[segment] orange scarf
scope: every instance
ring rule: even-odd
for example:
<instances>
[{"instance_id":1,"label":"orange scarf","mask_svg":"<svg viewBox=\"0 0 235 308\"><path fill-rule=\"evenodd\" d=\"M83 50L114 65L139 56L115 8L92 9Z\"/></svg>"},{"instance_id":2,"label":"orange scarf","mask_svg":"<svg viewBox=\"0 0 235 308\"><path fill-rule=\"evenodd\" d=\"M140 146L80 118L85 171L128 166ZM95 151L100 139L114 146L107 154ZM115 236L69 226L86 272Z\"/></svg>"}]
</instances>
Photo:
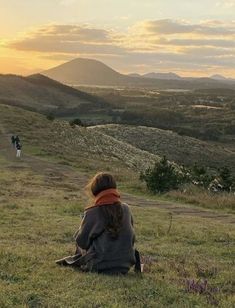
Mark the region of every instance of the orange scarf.
<instances>
[{"instance_id":1,"label":"orange scarf","mask_svg":"<svg viewBox=\"0 0 235 308\"><path fill-rule=\"evenodd\" d=\"M112 189L107 189L100 192L95 198L95 200L94 205L90 206L85 209L87 209L100 206L106 205L110 205L115 203L120 202L120 195L117 189L110 188Z\"/></svg>"}]
</instances>

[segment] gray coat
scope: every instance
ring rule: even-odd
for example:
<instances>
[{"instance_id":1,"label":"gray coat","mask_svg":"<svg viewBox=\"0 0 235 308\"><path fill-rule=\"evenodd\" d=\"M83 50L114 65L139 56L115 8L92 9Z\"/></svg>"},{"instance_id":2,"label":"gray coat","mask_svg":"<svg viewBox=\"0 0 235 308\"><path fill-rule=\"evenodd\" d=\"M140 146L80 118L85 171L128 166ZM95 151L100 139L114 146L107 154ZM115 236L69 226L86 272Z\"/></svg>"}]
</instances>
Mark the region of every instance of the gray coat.
<instances>
[{"instance_id":1,"label":"gray coat","mask_svg":"<svg viewBox=\"0 0 235 308\"><path fill-rule=\"evenodd\" d=\"M78 248L75 256L64 258L63 262L66 258L66 262L62 265L79 265L83 270L108 273L127 273L131 266L136 263L134 246L135 236L134 232L132 216L129 208L127 204L122 204L123 210L123 224L117 239L112 239L109 233L105 229L105 221L99 207L91 208L85 211L84 217L78 230L74 236ZM58 262L56 263L63 264Z\"/></svg>"}]
</instances>

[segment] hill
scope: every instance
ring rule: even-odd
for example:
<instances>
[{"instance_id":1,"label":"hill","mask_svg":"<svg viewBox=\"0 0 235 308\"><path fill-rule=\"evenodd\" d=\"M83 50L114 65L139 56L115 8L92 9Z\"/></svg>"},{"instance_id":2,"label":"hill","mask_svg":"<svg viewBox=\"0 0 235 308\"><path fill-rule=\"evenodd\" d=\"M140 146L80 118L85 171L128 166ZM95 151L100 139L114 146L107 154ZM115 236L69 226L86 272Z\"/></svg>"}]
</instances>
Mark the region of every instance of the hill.
<instances>
[{"instance_id":1,"label":"hill","mask_svg":"<svg viewBox=\"0 0 235 308\"><path fill-rule=\"evenodd\" d=\"M68 122L62 121L53 121L47 120L45 116L19 108L10 106L0 105L0 114L1 124L5 132L9 134L20 134L24 147L30 146L29 151L32 149L42 156L47 155L54 156L63 161L72 162L81 166L86 164L83 163L84 160L88 166L90 162L93 166L97 161L97 169L103 165L105 170L107 162L113 163L114 169L124 166L133 170L143 170L160 158L158 156L139 149L131 145L95 130L76 126L75 129L71 127Z\"/></svg>"},{"instance_id":2,"label":"hill","mask_svg":"<svg viewBox=\"0 0 235 308\"><path fill-rule=\"evenodd\" d=\"M119 125L111 124L109 125L100 125L93 128L96 132L98 131L111 136L118 140L123 141L136 147L149 152L153 154L161 156L165 155L169 160L174 161L179 164L190 165L197 162L201 165L208 166L212 168L216 168L224 166L229 166L235 173L235 168L234 164L235 158L235 153L221 146L211 144L191 137L181 136L174 132L160 129L142 126Z\"/></svg>"},{"instance_id":3,"label":"hill","mask_svg":"<svg viewBox=\"0 0 235 308\"><path fill-rule=\"evenodd\" d=\"M222 195L220 199L217 194L213 195L214 201L212 205L213 210L208 210L187 204L165 201L158 196L154 197L143 192L141 184L136 180L138 173L132 161L139 152L139 160L148 160L147 152L138 150L132 151L133 147L124 147L126 143L114 143L114 138L107 138L100 132L96 133L94 129L89 130L77 128L73 129L66 123L59 121L50 122L42 115L11 106L0 105L0 244L0 307L97 307L123 308L128 307L218 307L225 308L234 306L234 252L235 230L234 226L235 216L230 212L234 204L234 195ZM90 177L98 170L108 170L116 176L123 201L129 204L133 215L136 238L136 246L141 254L141 260L144 264L144 272L140 275L135 274L133 268L128 275L115 277L81 272L77 269L57 266L54 260L74 253L75 246L73 235L81 222L84 209L91 202L84 192L84 187ZM20 160L15 159L15 152L10 143L10 134L18 132L23 141L23 154ZM110 148L104 149L101 144L103 140ZM223 207L225 198L227 202L227 214ZM132 194L125 191L132 186ZM124 159L130 160L125 166ZM220 210L213 209L217 204ZM105 159L103 150L108 155Z\"/></svg>"},{"instance_id":4,"label":"hill","mask_svg":"<svg viewBox=\"0 0 235 308\"><path fill-rule=\"evenodd\" d=\"M91 85L89 84L96 85L118 85L124 81L132 80L130 78L119 73L109 67L101 62L95 60L78 58L43 72L43 74L51 78L67 84L74 85L84 84Z\"/></svg>"},{"instance_id":5,"label":"hill","mask_svg":"<svg viewBox=\"0 0 235 308\"><path fill-rule=\"evenodd\" d=\"M52 68L41 73L47 76L63 83L75 86L82 85L117 86L142 87L152 87L160 89L179 89L214 88L231 88L231 84L224 83L220 81L208 78L187 79L176 78L177 75L174 75L174 79L169 79L164 75L158 75L159 79L153 78L146 78L142 76L133 76L121 74L99 61L91 59L78 58Z\"/></svg>"},{"instance_id":6,"label":"hill","mask_svg":"<svg viewBox=\"0 0 235 308\"><path fill-rule=\"evenodd\" d=\"M181 78L180 76L174 73L159 73L151 72L153 73L148 73L143 75L142 77L149 78L159 79L174 80L180 80Z\"/></svg>"},{"instance_id":7,"label":"hill","mask_svg":"<svg viewBox=\"0 0 235 308\"><path fill-rule=\"evenodd\" d=\"M0 99L1 103L18 106L22 107L26 109L44 112L54 111L58 108L75 108L81 105L88 104L105 103L104 101L97 97L67 86L40 74L37 74L26 77L15 75L0 75Z\"/></svg>"}]
</instances>

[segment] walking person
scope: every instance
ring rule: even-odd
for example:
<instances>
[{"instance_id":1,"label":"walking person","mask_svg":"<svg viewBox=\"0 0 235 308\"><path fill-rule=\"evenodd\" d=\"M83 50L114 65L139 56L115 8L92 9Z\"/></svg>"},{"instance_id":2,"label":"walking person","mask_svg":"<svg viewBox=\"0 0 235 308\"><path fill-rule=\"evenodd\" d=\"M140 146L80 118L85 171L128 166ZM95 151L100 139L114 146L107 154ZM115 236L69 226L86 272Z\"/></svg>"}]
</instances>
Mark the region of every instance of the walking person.
<instances>
[{"instance_id":1,"label":"walking person","mask_svg":"<svg viewBox=\"0 0 235 308\"><path fill-rule=\"evenodd\" d=\"M15 142L16 142L15 137L13 134L11 137L11 142L14 149L16 147Z\"/></svg>"},{"instance_id":2,"label":"walking person","mask_svg":"<svg viewBox=\"0 0 235 308\"><path fill-rule=\"evenodd\" d=\"M85 208L84 216L78 230L74 235L75 242L77 247L75 255L66 257L56 261L57 264L67 266L65 265L78 266L81 270L107 274L126 274L139 258L134 247L135 236L134 232L132 215L128 205L121 202L120 197L115 180L111 174L107 173L98 173L90 182L87 187L92 196L93 200L92 205ZM137 271L139 271L138 266L136 266Z\"/></svg>"},{"instance_id":3,"label":"walking person","mask_svg":"<svg viewBox=\"0 0 235 308\"><path fill-rule=\"evenodd\" d=\"M22 145L19 143L17 143L16 146L16 157L20 157L19 158L21 157L21 153Z\"/></svg>"},{"instance_id":4,"label":"walking person","mask_svg":"<svg viewBox=\"0 0 235 308\"><path fill-rule=\"evenodd\" d=\"M15 137L15 146L20 143L20 139L18 135Z\"/></svg>"}]
</instances>

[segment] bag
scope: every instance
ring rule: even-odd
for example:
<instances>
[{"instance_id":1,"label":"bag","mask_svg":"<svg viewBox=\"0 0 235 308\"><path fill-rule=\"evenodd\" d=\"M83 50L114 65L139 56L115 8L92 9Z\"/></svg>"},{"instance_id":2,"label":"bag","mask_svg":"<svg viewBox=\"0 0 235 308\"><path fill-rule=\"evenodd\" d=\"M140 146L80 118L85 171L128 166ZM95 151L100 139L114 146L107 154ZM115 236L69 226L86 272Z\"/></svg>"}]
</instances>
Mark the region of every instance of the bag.
<instances>
[{"instance_id":1,"label":"bag","mask_svg":"<svg viewBox=\"0 0 235 308\"><path fill-rule=\"evenodd\" d=\"M142 265L140 259L140 255L139 251L135 249L135 257L136 261L134 271L137 273L141 273L142 271Z\"/></svg>"}]
</instances>

